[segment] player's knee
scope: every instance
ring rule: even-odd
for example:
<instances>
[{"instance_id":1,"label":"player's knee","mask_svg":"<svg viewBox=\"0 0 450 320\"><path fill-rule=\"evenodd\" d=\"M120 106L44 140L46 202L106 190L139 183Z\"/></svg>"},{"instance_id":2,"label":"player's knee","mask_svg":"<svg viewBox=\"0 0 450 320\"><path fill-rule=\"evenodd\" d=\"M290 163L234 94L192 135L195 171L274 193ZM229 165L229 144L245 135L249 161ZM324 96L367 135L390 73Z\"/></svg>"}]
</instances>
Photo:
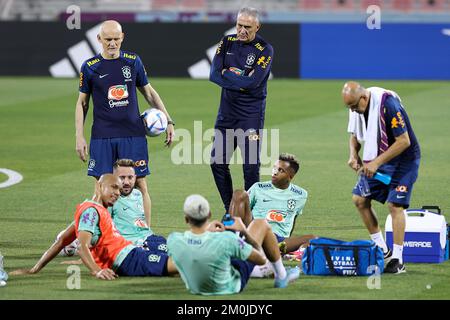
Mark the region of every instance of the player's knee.
<instances>
[{"instance_id":1,"label":"player's knee","mask_svg":"<svg viewBox=\"0 0 450 320\"><path fill-rule=\"evenodd\" d=\"M352 200L357 209L365 209L370 207L370 200L366 198L361 197L356 195L353 195Z\"/></svg>"},{"instance_id":2,"label":"player's knee","mask_svg":"<svg viewBox=\"0 0 450 320\"><path fill-rule=\"evenodd\" d=\"M243 202L248 201L249 198L247 192L246 192L243 190L235 190L233 193L233 201Z\"/></svg>"},{"instance_id":3,"label":"player's knee","mask_svg":"<svg viewBox=\"0 0 450 320\"><path fill-rule=\"evenodd\" d=\"M59 233L56 238L55 243L56 241L59 245L66 246L71 243L76 239L76 236L74 224L71 224L69 227Z\"/></svg>"},{"instance_id":4,"label":"player's knee","mask_svg":"<svg viewBox=\"0 0 450 320\"><path fill-rule=\"evenodd\" d=\"M265 219L254 219L251 223L253 226L253 228L256 228L259 232L263 234L267 232L267 231L271 229L270 226Z\"/></svg>"},{"instance_id":5,"label":"player's knee","mask_svg":"<svg viewBox=\"0 0 450 320\"><path fill-rule=\"evenodd\" d=\"M214 171L221 170L225 170L226 167L227 166L222 163L212 162L210 165L210 166L213 171L216 170Z\"/></svg>"},{"instance_id":6,"label":"player's knee","mask_svg":"<svg viewBox=\"0 0 450 320\"><path fill-rule=\"evenodd\" d=\"M404 210L403 206L402 206L398 204L388 202L388 208L390 212L391 215L394 216L400 215L404 214Z\"/></svg>"}]
</instances>

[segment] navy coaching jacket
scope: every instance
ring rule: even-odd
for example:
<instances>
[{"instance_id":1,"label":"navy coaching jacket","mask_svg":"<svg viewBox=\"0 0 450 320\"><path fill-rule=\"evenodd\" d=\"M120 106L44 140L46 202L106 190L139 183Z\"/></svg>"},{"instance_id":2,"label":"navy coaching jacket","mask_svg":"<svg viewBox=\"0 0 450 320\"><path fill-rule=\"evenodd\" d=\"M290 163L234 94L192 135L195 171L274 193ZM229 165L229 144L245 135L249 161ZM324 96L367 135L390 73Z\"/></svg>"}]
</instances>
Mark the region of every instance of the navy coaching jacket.
<instances>
[{"instance_id":1,"label":"navy coaching jacket","mask_svg":"<svg viewBox=\"0 0 450 320\"><path fill-rule=\"evenodd\" d=\"M267 81L269 77L273 59L273 47L257 34L253 41L247 43L237 40L235 33L224 37L220 42L213 60L210 73L210 80L222 87L221 98L217 120L238 119L264 119L267 91ZM222 69L226 70L222 75Z\"/></svg>"}]
</instances>

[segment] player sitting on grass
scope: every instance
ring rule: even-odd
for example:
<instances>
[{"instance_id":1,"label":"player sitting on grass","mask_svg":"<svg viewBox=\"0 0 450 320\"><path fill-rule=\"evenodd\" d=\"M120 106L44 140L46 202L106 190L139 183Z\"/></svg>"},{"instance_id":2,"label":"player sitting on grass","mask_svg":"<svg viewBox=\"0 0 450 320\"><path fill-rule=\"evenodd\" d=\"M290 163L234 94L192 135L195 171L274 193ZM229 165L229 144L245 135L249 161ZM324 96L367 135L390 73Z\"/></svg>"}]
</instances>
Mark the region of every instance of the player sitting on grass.
<instances>
[{"instance_id":1,"label":"player sitting on grass","mask_svg":"<svg viewBox=\"0 0 450 320\"><path fill-rule=\"evenodd\" d=\"M167 254L159 251L146 249L133 245L131 241L125 239L117 230L107 209L118 200L122 183L118 176L110 174L100 176L93 200L88 200L78 205L74 217L77 239L81 242L78 251L85 266L90 270L92 275L102 280L112 280L119 276L163 276L177 273L175 266Z\"/></svg>"},{"instance_id":2,"label":"player sitting on grass","mask_svg":"<svg viewBox=\"0 0 450 320\"><path fill-rule=\"evenodd\" d=\"M127 240L132 241L135 245L147 247L152 250L167 251L165 238L154 234L150 228L146 225L143 207L143 197L139 190L134 189L136 180L133 161L129 159L119 159L114 165L114 174L118 176L122 182L122 186L120 190L121 195L112 207L108 208L115 225L120 234ZM73 250L77 250L79 242L76 238L75 228L75 224L73 221L66 229L60 232L56 240L35 265L30 269L20 269L12 272L11 275L32 274L36 274L59 253L63 253L65 248L69 247ZM72 265L77 262L71 261Z\"/></svg>"},{"instance_id":3,"label":"player sitting on grass","mask_svg":"<svg viewBox=\"0 0 450 320\"><path fill-rule=\"evenodd\" d=\"M299 169L299 164L294 155L286 154L281 154L275 163L272 172L272 178L271 182L259 182L254 184L247 192L240 190L235 190L230 207L230 215L236 217L240 217L247 227L254 219L265 219L269 224L279 243L281 253L284 254L298 250L301 246L305 246L309 244L309 240L317 237L311 234L302 236L292 236L292 232L295 226L296 219L302 212L307 199L307 191L291 182Z\"/></svg>"},{"instance_id":4,"label":"player sitting on grass","mask_svg":"<svg viewBox=\"0 0 450 320\"><path fill-rule=\"evenodd\" d=\"M273 265L275 272L275 288L285 288L289 282L293 281L299 277L299 268L293 268L286 270L282 262L275 237L266 221L261 219L256 219L246 228L241 219L237 217L232 225L224 227L222 223L214 220L211 224L207 223L211 216L208 200L199 195L191 195L185 200L184 207L185 220L191 229L183 233L175 232L170 234L167 242L169 255L173 260L187 288L194 294L212 295L217 294L232 294L241 292L247 284L251 273L255 265L265 265L267 256ZM244 239L240 238L235 232L225 232L225 230L238 231Z\"/></svg>"}]
</instances>

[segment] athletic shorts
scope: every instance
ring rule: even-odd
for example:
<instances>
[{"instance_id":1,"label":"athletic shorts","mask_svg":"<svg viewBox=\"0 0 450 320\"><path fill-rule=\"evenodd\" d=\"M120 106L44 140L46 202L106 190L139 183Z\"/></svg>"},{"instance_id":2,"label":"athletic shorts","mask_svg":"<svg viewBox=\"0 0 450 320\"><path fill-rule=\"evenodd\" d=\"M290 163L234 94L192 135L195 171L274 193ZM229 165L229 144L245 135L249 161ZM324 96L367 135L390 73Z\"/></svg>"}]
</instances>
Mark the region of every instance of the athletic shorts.
<instances>
[{"instance_id":1,"label":"athletic shorts","mask_svg":"<svg viewBox=\"0 0 450 320\"><path fill-rule=\"evenodd\" d=\"M274 234L276 237L278 243L284 242L283 241L287 238L283 237L282 237L276 234Z\"/></svg>"},{"instance_id":2,"label":"athletic shorts","mask_svg":"<svg viewBox=\"0 0 450 320\"><path fill-rule=\"evenodd\" d=\"M363 197L375 200L381 203L385 203L387 201L399 205L405 209L409 207L413 186L418 176L418 174L420 159L407 162L400 162L396 165L394 170L391 170L391 167L387 166L381 166L378 172L390 174L389 170L393 172L391 182L388 186L373 178L368 178L364 176L360 179L358 181L353 189L353 194Z\"/></svg>"},{"instance_id":3,"label":"athletic shorts","mask_svg":"<svg viewBox=\"0 0 450 320\"><path fill-rule=\"evenodd\" d=\"M231 259L231 262L232 266L238 270L240 274L241 278L241 285L240 292L242 292L248 282L250 278L250 276L255 266L255 264L251 262L238 259Z\"/></svg>"},{"instance_id":4,"label":"athletic shorts","mask_svg":"<svg viewBox=\"0 0 450 320\"><path fill-rule=\"evenodd\" d=\"M164 276L168 275L167 270L167 266L168 256L166 253L162 253L158 251L147 250L141 247L137 247L132 250L126 257L117 270L117 274L120 276Z\"/></svg>"},{"instance_id":5,"label":"athletic shorts","mask_svg":"<svg viewBox=\"0 0 450 320\"><path fill-rule=\"evenodd\" d=\"M91 139L90 144L90 158L88 166L88 175L90 176L99 177L104 174L113 172L113 166L117 159L132 159L135 163L135 172L137 177L141 177L151 174L148 165L148 150L146 137L127 137L125 138L113 138Z\"/></svg>"},{"instance_id":6,"label":"athletic shorts","mask_svg":"<svg viewBox=\"0 0 450 320\"><path fill-rule=\"evenodd\" d=\"M143 244L143 248L152 251L158 251L163 253L167 253L167 240L163 236L159 236L154 234L147 237Z\"/></svg>"}]
</instances>

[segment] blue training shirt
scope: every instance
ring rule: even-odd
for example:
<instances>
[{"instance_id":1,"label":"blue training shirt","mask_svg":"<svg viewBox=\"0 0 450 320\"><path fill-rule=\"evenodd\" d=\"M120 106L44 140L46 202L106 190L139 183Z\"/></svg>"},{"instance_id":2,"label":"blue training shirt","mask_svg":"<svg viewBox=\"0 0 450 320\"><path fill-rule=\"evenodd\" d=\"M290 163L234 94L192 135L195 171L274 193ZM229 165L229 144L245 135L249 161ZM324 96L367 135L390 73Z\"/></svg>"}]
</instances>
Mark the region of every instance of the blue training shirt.
<instances>
[{"instance_id":1,"label":"blue training shirt","mask_svg":"<svg viewBox=\"0 0 450 320\"><path fill-rule=\"evenodd\" d=\"M85 61L81 67L79 89L80 92L92 95L93 103L93 121L91 139L139 136L145 136L145 130L139 111L136 87L142 87L148 84L147 75L142 62L137 54L121 51L119 58L109 60L104 58L99 54Z\"/></svg>"},{"instance_id":2,"label":"blue training shirt","mask_svg":"<svg viewBox=\"0 0 450 320\"><path fill-rule=\"evenodd\" d=\"M408 131L410 142L410 146L398 156L388 162L390 163L394 163L398 161L411 161L420 158L421 154L420 151L420 147L417 139L410 123L408 115L398 99L393 96L388 96L385 101L384 106L386 129L386 133L388 137L388 143L390 147L395 142L395 138Z\"/></svg>"},{"instance_id":3,"label":"blue training shirt","mask_svg":"<svg viewBox=\"0 0 450 320\"><path fill-rule=\"evenodd\" d=\"M267 81L269 77L273 59L273 47L257 34L254 40L248 43L237 40L236 34L225 36L221 41L216 51L212 64L210 72L210 80L222 88L220 105L217 120L238 119L246 119L248 118L264 120L267 91ZM222 74L222 69L228 69Z\"/></svg>"}]
</instances>

